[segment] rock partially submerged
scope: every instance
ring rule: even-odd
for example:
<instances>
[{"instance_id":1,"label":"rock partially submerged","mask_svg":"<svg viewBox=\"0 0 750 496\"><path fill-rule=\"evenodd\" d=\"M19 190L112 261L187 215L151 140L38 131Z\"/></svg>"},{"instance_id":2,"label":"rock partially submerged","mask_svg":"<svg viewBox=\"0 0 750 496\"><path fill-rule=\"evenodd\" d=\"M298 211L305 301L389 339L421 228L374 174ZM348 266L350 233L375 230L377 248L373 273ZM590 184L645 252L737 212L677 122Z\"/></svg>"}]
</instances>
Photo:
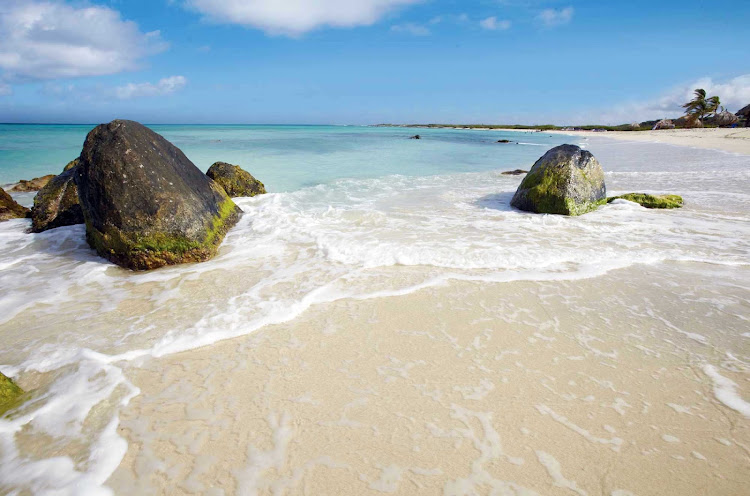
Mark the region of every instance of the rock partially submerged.
<instances>
[{"instance_id":1,"label":"rock partially submerged","mask_svg":"<svg viewBox=\"0 0 750 496\"><path fill-rule=\"evenodd\" d=\"M421 139L421 136L417 134L418 135L415 135L409 138L411 139L415 139L417 140Z\"/></svg>"},{"instance_id":2,"label":"rock partially submerged","mask_svg":"<svg viewBox=\"0 0 750 496\"><path fill-rule=\"evenodd\" d=\"M29 180L21 180L10 189L10 191L17 192L26 192L37 191L43 188L49 181L55 177L55 175L51 174Z\"/></svg>"},{"instance_id":3,"label":"rock partially submerged","mask_svg":"<svg viewBox=\"0 0 750 496\"><path fill-rule=\"evenodd\" d=\"M681 208L683 205L683 200L681 196L677 195L654 195L643 193L629 193L627 194L608 198L606 203L610 203L617 199L621 199L637 203L646 208L653 209L666 209Z\"/></svg>"},{"instance_id":4,"label":"rock partially submerged","mask_svg":"<svg viewBox=\"0 0 750 496\"><path fill-rule=\"evenodd\" d=\"M231 197L250 197L267 193L264 184L255 178L248 172L238 166L223 162L216 162L207 171L206 175L218 183L226 192Z\"/></svg>"},{"instance_id":5,"label":"rock partially submerged","mask_svg":"<svg viewBox=\"0 0 750 496\"><path fill-rule=\"evenodd\" d=\"M512 143L512 141L505 139L500 139L502 140L498 140L497 143Z\"/></svg>"},{"instance_id":6,"label":"rock partially submerged","mask_svg":"<svg viewBox=\"0 0 750 496\"><path fill-rule=\"evenodd\" d=\"M81 224L85 222L78 196L78 192L74 176L78 171L77 167L67 168L63 172L49 181L46 186L39 191L34 199L34 204L31 210L32 226L32 232L39 232L63 226Z\"/></svg>"},{"instance_id":7,"label":"rock partially submerged","mask_svg":"<svg viewBox=\"0 0 750 496\"><path fill-rule=\"evenodd\" d=\"M14 381L6 376L0 371L0 416L8 410L16 406L20 403L19 401L24 392L20 387L16 385Z\"/></svg>"},{"instance_id":8,"label":"rock partially submerged","mask_svg":"<svg viewBox=\"0 0 750 496\"><path fill-rule=\"evenodd\" d=\"M152 269L170 264L204 261L214 256L227 231L236 223L241 212L220 186L204 174L176 147L161 136L137 122L116 119L108 124L99 125L88 134L74 176L85 221L87 242L102 256L121 266L137 270Z\"/></svg>"},{"instance_id":9,"label":"rock partially submerged","mask_svg":"<svg viewBox=\"0 0 750 496\"><path fill-rule=\"evenodd\" d=\"M516 170L509 171L505 171L500 174L504 175L519 175L526 174L529 172L528 171L520 169L514 169Z\"/></svg>"},{"instance_id":10,"label":"rock partially submerged","mask_svg":"<svg viewBox=\"0 0 750 496\"><path fill-rule=\"evenodd\" d=\"M551 149L535 163L518 188L511 202L512 206L521 210L539 213L570 215L580 215L593 210L606 202L606 190L603 171L600 164L589 151L583 150L578 146L566 144Z\"/></svg>"},{"instance_id":11,"label":"rock partially submerged","mask_svg":"<svg viewBox=\"0 0 750 496\"><path fill-rule=\"evenodd\" d=\"M0 187L0 221L4 221L15 218L25 218L29 216L30 210L20 205L4 190Z\"/></svg>"}]
</instances>

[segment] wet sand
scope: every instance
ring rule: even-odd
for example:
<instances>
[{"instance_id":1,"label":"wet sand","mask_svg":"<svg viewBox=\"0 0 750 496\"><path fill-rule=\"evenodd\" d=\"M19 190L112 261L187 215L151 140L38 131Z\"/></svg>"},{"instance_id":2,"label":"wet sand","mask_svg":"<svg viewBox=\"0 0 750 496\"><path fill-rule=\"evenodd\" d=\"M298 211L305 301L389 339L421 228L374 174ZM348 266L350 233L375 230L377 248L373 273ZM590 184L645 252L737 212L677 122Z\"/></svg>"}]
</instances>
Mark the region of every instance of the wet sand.
<instances>
[{"instance_id":1,"label":"wet sand","mask_svg":"<svg viewBox=\"0 0 750 496\"><path fill-rule=\"evenodd\" d=\"M750 488L750 420L718 399L716 379L704 367L722 365L721 377L736 384L737 397L749 398L748 268L714 267L692 263L667 263L619 270L597 278L573 281L493 283L456 282L403 296L358 300L348 299L314 306L290 323L265 327L254 334L150 361L128 371L141 392L121 414L120 432L130 443L124 460L107 484L119 494L311 494L471 494L738 495Z\"/></svg>"}]
</instances>

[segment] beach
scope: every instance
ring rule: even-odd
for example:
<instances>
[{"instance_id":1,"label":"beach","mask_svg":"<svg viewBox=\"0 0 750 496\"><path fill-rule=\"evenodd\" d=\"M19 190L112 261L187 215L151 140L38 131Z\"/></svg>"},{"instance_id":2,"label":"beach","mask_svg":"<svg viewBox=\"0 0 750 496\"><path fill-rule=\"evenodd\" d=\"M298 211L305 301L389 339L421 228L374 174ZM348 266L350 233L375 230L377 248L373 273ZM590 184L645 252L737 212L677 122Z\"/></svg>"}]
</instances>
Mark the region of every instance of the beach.
<instances>
[{"instance_id":1,"label":"beach","mask_svg":"<svg viewBox=\"0 0 750 496\"><path fill-rule=\"evenodd\" d=\"M650 142L707 149L719 150L746 155L750 155L750 128L701 128L699 129L682 129L642 131L608 131L604 133L591 131L543 131L548 133L571 134L578 136L605 136L612 139L639 142Z\"/></svg>"},{"instance_id":2,"label":"beach","mask_svg":"<svg viewBox=\"0 0 750 496\"><path fill-rule=\"evenodd\" d=\"M413 130L369 127L153 126L204 170L216 159L241 164L266 184L269 194L234 200L243 213L212 260L144 272L130 272L105 261L87 246L83 224L29 235L26 218L0 223L0 368L33 396L0 423L0 493L14 494L271 495L419 494L452 495L738 495L750 485L750 173L746 152L655 139L693 140L692 134L617 133L530 133L439 129L420 130L421 140L408 140ZM573 143L593 153L603 166L608 196L636 192L682 195L684 208L653 211L620 199L579 217L534 214L513 209L509 202L524 176L503 175L504 170L527 169L551 147ZM36 173L54 173L71 159L84 128L61 126L44 139L70 146L30 146L34 130L12 129L37 160ZM1 171L0 182L15 182L19 169ZM718 135L700 142L736 143ZM501 137L520 144L497 143Z\"/></svg>"}]
</instances>

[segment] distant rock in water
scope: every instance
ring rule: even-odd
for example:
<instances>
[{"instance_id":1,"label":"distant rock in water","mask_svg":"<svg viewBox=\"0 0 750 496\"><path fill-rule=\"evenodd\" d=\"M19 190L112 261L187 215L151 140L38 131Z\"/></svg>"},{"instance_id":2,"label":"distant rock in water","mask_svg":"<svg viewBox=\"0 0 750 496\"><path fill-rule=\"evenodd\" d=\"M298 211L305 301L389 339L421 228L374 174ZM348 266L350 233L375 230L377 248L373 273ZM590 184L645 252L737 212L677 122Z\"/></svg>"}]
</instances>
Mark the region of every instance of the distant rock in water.
<instances>
[{"instance_id":1,"label":"distant rock in water","mask_svg":"<svg viewBox=\"0 0 750 496\"><path fill-rule=\"evenodd\" d=\"M56 176L52 174L28 180L21 180L10 189L10 191L15 192L28 192L40 190L42 188L52 179Z\"/></svg>"},{"instance_id":2,"label":"distant rock in water","mask_svg":"<svg viewBox=\"0 0 750 496\"><path fill-rule=\"evenodd\" d=\"M663 119L659 121L653 126L652 130L671 129L675 129L675 125L671 120L667 119Z\"/></svg>"},{"instance_id":3,"label":"distant rock in water","mask_svg":"<svg viewBox=\"0 0 750 496\"><path fill-rule=\"evenodd\" d=\"M20 205L4 190L0 187L0 221L4 221L15 218L25 218L29 216L30 210Z\"/></svg>"},{"instance_id":4,"label":"distant rock in water","mask_svg":"<svg viewBox=\"0 0 750 496\"><path fill-rule=\"evenodd\" d=\"M227 231L236 223L241 212L221 187L203 173L176 147L161 136L137 122L116 119L108 124L99 125L88 134L74 176L85 221L87 242L102 256L121 266L137 270L152 269L170 264L204 261L214 256Z\"/></svg>"},{"instance_id":5,"label":"distant rock in water","mask_svg":"<svg viewBox=\"0 0 750 496\"><path fill-rule=\"evenodd\" d=\"M497 143L512 143L512 141L505 139L500 139L502 140L498 140Z\"/></svg>"},{"instance_id":6,"label":"distant rock in water","mask_svg":"<svg viewBox=\"0 0 750 496\"><path fill-rule=\"evenodd\" d=\"M683 205L683 200L681 196L677 195L653 195L642 193L629 193L627 194L608 198L606 203L610 203L617 199L621 199L637 203L646 208L653 209L664 209L681 208Z\"/></svg>"},{"instance_id":7,"label":"distant rock in water","mask_svg":"<svg viewBox=\"0 0 750 496\"><path fill-rule=\"evenodd\" d=\"M519 175L526 174L529 172L528 171L520 169L514 169L516 170L509 171L505 171L500 174L504 175Z\"/></svg>"},{"instance_id":8,"label":"distant rock in water","mask_svg":"<svg viewBox=\"0 0 750 496\"><path fill-rule=\"evenodd\" d=\"M255 178L249 173L238 166L222 162L215 162L205 174L219 184L226 192L231 197L252 197L261 194L265 194L266 190L264 184Z\"/></svg>"},{"instance_id":9,"label":"distant rock in water","mask_svg":"<svg viewBox=\"0 0 750 496\"><path fill-rule=\"evenodd\" d=\"M39 232L63 226L80 224L84 223L84 219L78 196L78 192L74 177L79 169L75 167L70 168L66 167L65 171L52 179L37 194L34 199L34 204L31 210L32 226L32 232Z\"/></svg>"},{"instance_id":10,"label":"distant rock in water","mask_svg":"<svg viewBox=\"0 0 750 496\"><path fill-rule=\"evenodd\" d=\"M6 376L0 371L0 416L8 410L16 406L19 402L20 397L25 393L20 387L16 385L14 381Z\"/></svg>"},{"instance_id":11,"label":"distant rock in water","mask_svg":"<svg viewBox=\"0 0 750 496\"><path fill-rule=\"evenodd\" d=\"M410 139L414 139L418 140L422 138L421 137L418 133L417 135L415 135L411 137L410 138Z\"/></svg>"},{"instance_id":12,"label":"distant rock in water","mask_svg":"<svg viewBox=\"0 0 750 496\"><path fill-rule=\"evenodd\" d=\"M573 145L565 144L551 149L535 163L518 188L511 202L512 206L524 211L568 215L580 215L591 211L606 202L606 189L602 167L590 152Z\"/></svg>"}]
</instances>

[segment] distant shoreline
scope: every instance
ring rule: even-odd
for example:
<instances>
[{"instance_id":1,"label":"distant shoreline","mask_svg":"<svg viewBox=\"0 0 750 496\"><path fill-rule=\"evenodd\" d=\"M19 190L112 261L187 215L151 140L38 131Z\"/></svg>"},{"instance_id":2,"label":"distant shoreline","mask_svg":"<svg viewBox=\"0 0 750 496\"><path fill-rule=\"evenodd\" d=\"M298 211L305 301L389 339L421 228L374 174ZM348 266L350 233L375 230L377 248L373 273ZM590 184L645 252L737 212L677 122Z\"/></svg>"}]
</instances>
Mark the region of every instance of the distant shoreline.
<instances>
[{"instance_id":1,"label":"distant shoreline","mask_svg":"<svg viewBox=\"0 0 750 496\"><path fill-rule=\"evenodd\" d=\"M650 142L706 149L710 149L746 155L750 155L750 128L709 128L657 130L608 130L601 128L595 128L602 130L584 129L580 128L572 129L555 126L553 130L544 126L526 126L458 125L436 125L380 125L376 127L396 127L422 129L443 129L515 132L523 133L536 132L591 137L603 137L623 141Z\"/></svg>"}]
</instances>

